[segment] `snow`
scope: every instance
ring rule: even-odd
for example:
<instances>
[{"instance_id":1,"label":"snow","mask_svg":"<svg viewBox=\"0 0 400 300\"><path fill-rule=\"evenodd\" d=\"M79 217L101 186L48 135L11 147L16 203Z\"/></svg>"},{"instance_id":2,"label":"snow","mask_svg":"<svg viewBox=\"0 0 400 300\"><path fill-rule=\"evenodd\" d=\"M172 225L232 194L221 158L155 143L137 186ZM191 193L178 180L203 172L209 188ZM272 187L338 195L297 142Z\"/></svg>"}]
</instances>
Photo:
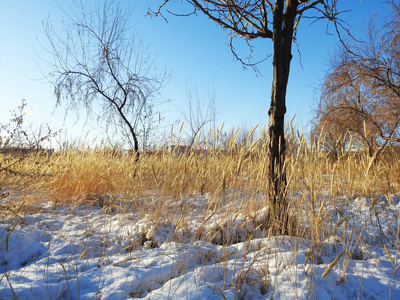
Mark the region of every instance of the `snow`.
<instances>
[{"instance_id":1,"label":"snow","mask_svg":"<svg viewBox=\"0 0 400 300\"><path fill-rule=\"evenodd\" d=\"M327 199L322 211L334 221L335 233L318 245L306 238L282 236L270 238L259 226L266 214L266 207L245 216L241 211L233 215L224 213L224 208L216 212L207 210L204 203L210 200L210 194L186 199L166 199L170 212L163 215L156 215L125 208L120 203L111 209L94 206L57 206L44 202L23 213L2 213L0 223L0 299L129 299L133 298L156 299L400 299L400 260L399 237L400 202L398 197L392 196L375 199L357 198L332 204ZM239 200L224 203L226 207L240 206ZM184 207L190 207L189 213L183 213ZM3 198L1 208L7 204ZM333 265L331 271L327 273L327 269Z\"/></svg>"}]
</instances>

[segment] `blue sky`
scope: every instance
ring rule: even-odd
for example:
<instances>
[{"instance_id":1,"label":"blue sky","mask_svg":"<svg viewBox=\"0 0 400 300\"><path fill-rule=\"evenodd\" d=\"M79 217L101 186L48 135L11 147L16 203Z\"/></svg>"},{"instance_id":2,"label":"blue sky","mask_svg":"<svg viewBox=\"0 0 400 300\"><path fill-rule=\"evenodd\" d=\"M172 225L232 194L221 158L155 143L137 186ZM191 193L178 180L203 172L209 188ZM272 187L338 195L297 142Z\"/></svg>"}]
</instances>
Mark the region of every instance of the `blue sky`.
<instances>
[{"instance_id":1,"label":"blue sky","mask_svg":"<svg viewBox=\"0 0 400 300\"><path fill-rule=\"evenodd\" d=\"M267 110L269 106L272 81L272 59L267 60L258 66L261 74L258 78L252 69L244 70L240 62L234 60L228 45L229 37L215 24L203 16L179 17L166 14L168 24L161 18L151 18L146 15L148 7L156 8L163 1L123 0L122 4L128 8L133 6L132 22L144 43L149 45L149 51L155 55L157 64L171 72L171 78L161 93L160 98L170 100L175 104L161 109L167 125L181 118L175 107L181 107L186 95L186 86L196 85L199 92L215 92L217 106L220 107L219 122L225 121L225 128L248 126L268 122ZM90 139L102 134L94 123L84 126L81 122L75 123L75 119L72 115L64 122L64 113L58 109L53 113L55 102L52 85L42 78L37 57L46 55L40 44L46 44L42 23L49 17L55 25L63 18L60 7L67 8L66 3L71 1L18 0L12 1L0 0L0 7L0 94L0 124L9 119L9 110L16 108L22 98L26 99L29 107L35 112L26 119L36 126L46 121L54 129L62 128L73 138ZM295 123L300 127L307 126L313 107L319 96L318 87L328 66L329 54L339 42L332 27L327 29L330 34L326 34L326 21L321 21L311 25L304 19L299 29L297 39L301 56L301 66L298 53L294 47L287 97L287 119L291 119L296 113ZM378 19L387 15L387 7L380 0L340 0L342 10L353 10L343 14L342 18L350 24L356 34L364 29L372 13L377 13ZM254 56L261 58L272 53L272 44L270 40L256 40ZM179 1L174 1L169 8L176 11L186 11ZM238 51L244 58L249 50L238 42Z\"/></svg>"}]
</instances>

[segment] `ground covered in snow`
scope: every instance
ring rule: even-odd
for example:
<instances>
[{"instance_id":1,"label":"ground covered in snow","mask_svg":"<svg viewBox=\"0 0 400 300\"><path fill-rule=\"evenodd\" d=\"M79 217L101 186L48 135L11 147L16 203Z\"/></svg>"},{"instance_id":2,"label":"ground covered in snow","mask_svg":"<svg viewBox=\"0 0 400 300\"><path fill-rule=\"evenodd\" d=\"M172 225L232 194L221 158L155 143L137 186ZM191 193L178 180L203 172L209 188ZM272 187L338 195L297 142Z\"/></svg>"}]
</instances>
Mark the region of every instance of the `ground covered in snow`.
<instances>
[{"instance_id":1,"label":"ground covered in snow","mask_svg":"<svg viewBox=\"0 0 400 300\"><path fill-rule=\"evenodd\" d=\"M335 204L327 204L321 209L331 222L326 222L325 227L332 227L333 234L317 244L313 238L286 237L269 237L260 225L266 209L261 209L247 216L240 214L225 214L223 210L214 211L206 209L202 203L208 201L208 195L179 200L168 200L170 210L156 214L137 212L133 209L121 208L122 204L111 207L89 206L55 206L51 203L42 203L21 214L15 208L11 214L5 208L9 200L3 199L1 205L2 212L0 222L0 299L128 299L132 298L161 299L400 299L400 273L399 226L400 202L398 196L383 197L373 200L358 198L342 201L340 211ZM239 203L231 202L225 205L241 205L238 198Z\"/></svg>"}]
</instances>

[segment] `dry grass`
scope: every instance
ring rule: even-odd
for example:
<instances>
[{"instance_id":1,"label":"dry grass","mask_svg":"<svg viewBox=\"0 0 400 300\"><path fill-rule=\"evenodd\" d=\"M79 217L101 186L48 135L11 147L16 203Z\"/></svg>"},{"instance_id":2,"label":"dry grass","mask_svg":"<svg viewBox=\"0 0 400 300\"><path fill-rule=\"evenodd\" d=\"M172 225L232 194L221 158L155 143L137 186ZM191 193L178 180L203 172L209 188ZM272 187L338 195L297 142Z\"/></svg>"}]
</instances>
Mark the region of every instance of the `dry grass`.
<instances>
[{"instance_id":1,"label":"dry grass","mask_svg":"<svg viewBox=\"0 0 400 300\"><path fill-rule=\"evenodd\" d=\"M205 153L186 153L178 155L170 151L159 151L149 154L143 153L139 161L135 161L134 155L99 149L69 150L65 152L56 153L49 157L41 155L32 155L15 164L13 168L29 176L21 176L5 172L0 173L1 186L13 186L28 197L38 191L45 194L50 201L66 204L89 200L95 195L122 195L127 198L152 196L152 190L158 198L179 197L209 193L214 196L238 192L247 197L246 206L254 212L266 203L257 203L250 199L260 199L259 195L266 194L267 164L266 145L261 143L261 138L257 140L249 138L249 143L238 147L232 143L224 150L212 150ZM368 171L370 159L366 154L354 153L345 153L336 161L313 145L308 145L304 138L296 138L290 137L287 155L288 192L299 194L310 199L308 203L316 215L318 197L327 191L332 198L340 195L351 197L355 195L364 195L370 197L381 195L398 193L400 181L400 154L390 150L380 155ZM11 161L15 158L1 154L0 161Z\"/></svg>"},{"instance_id":2,"label":"dry grass","mask_svg":"<svg viewBox=\"0 0 400 300\"><path fill-rule=\"evenodd\" d=\"M0 173L1 185L17 192L19 203L33 203L39 200L51 201L56 204L97 204L103 207L110 207L140 212L142 216L149 213L162 219L166 212L182 231L187 224L186 216L193 214L194 208L186 203L182 204L179 210L171 208L169 199L186 199L208 193L209 197L203 204L203 209L214 214L223 214L232 216L230 222L234 225L239 215L262 230L264 235L269 235L263 219L256 216L256 212L266 206L267 158L262 136L258 139L249 137L247 143L238 147L235 138L222 150L203 152L189 152L178 155L173 151L160 151L142 154L139 161L135 161L135 156L105 149L68 150L51 156L35 155L29 156L13 166L22 174L30 174L27 177L5 172ZM337 160L320 150L317 145L309 145L303 137L296 138L292 135L288 138L287 164L288 192L291 212L295 219L300 220L307 216L307 222L299 225L296 235L309 238L317 250L325 239L336 232L333 217L326 214L327 207L335 207L335 214L341 215L340 219L345 219L346 215L342 205L356 197L363 196L376 200L379 196L399 193L400 175L400 154L390 150L382 154L371 164L370 157L362 153L344 153ZM229 225L224 221L211 232L198 232L198 238L204 238L208 233L210 240L217 239ZM10 161L15 158L2 155L1 161Z\"/></svg>"},{"instance_id":3,"label":"dry grass","mask_svg":"<svg viewBox=\"0 0 400 300\"><path fill-rule=\"evenodd\" d=\"M142 154L139 161L135 161L135 156L105 149L68 150L51 156L31 155L12 166L21 174L0 172L0 183L3 189L15 194L16 204L9 202L10 207L1 211L19 216L28 212L36 201L43 200L59 205L95 204L103 206L107 215L117 209L139 213L143 220L149 215L155 228L163 226L173 228L168 239L176 242L183 238L210 242L229 246L239 241L250 241L257 237L268 237L269 233L262 219L262 209L266 206L267 158L263 138L253 139L249 138L247 144L237 147L234 140L222 150L210 151L206 153L192 152L177 155L172 151L160 151ZM319 149L317 145L309 145L303 137L295 138L291 135L288 142L287 163L288 193L291 213L300 223L296 235L311 241L304 266L321 264L326 240L333 236L341 240L342 247L336 258L328 267L322 277L338 266L342 271L341 280L345 280L347 267L354 258L358 259L366 254L357 252L360 245L365 245L361 229L354 227L344 205L357 197L365 197L372 200L385 195L390 203L390 195L400 193L400 153L390 150L383 153L371 164L370 156L360 153L344 153L337 160ZM197 221L195 232L190 232L190 223L198 216L193 202L176 200L193 198L207 194L202 201L202 216ZM158 247L157 241L144 231L140 243L143 247ZM250 228L244 238L236 239L231 233L243 228ZM0 161L13 161L15 157L2 155ZM135 250L137 246L129 244L125 249ZM398 263L391 259L394 269L398 269ZM238 278L238 284L245 279ZM397 245L399 240L397 231Z\"/></svg>"}]
</instances>

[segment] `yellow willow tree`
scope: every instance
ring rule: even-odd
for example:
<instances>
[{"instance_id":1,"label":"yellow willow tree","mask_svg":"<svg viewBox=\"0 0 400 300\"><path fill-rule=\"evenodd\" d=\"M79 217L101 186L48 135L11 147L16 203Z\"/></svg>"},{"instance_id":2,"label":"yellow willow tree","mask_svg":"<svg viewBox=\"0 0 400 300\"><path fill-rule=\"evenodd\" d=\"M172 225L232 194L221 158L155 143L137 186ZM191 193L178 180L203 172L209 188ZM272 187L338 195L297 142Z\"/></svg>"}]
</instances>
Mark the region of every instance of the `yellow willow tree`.
<instances>
[{"instance_id":1,"label":"yellow willow tree","mask_svg":"<svg viewBox=\"0 0 400 300\"><path fill-rule=\"evenodd\" d=\"M269 176L268 180L269 200L269 223L274 234L286 234L290 232L288 205L286 193L287 184L285 164L285 152L286 146L284 132L286 105L286 93L292 56L292 45L294 41L300 20L304 17L317 20L325 19L334 24L336 32L343 28L342 23L338 17L337 0L310 0L306 1L298 0L244 0L240 1L234 0L185 0L193 9L193 13L201 12L213 21L220 25L225 32L231 37L230 47L235 57L244 63L235 52L231 41L236 37L240 37L246 40L249 45L252 39L270 39L272 43L272 50L273 78L269 116L269 144L268 148L269 162ZM152 15L162 15L163 8L171 1L165 0Z\"/></svg>"},{"instance_id":2,"label":"yellow willow tree","mask_svg":"<svg viewBox=\"0 0 400 300\"><path fill-rule=\"evenodd\" d=\"M352 41L340 47L330 61L331 67L324 80L321 97L316 112L316 119L314 131L318 133L324 126L324 132L328 128L335 132L335 136L351 133L354 142L368 150L371 158L375 158L389 142L400 142L400 3L393 1L388 2L392 14L382 26L376 27L375 18L372 19L363 40L359 41ZM341 126L337 126L339 122Z\"/></svg>"}]
</instances>

